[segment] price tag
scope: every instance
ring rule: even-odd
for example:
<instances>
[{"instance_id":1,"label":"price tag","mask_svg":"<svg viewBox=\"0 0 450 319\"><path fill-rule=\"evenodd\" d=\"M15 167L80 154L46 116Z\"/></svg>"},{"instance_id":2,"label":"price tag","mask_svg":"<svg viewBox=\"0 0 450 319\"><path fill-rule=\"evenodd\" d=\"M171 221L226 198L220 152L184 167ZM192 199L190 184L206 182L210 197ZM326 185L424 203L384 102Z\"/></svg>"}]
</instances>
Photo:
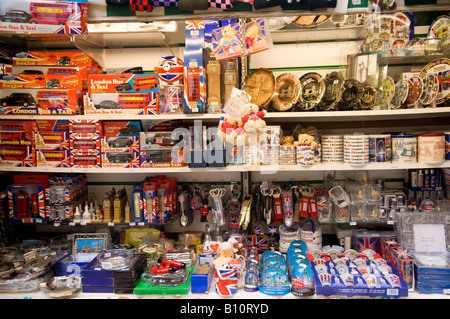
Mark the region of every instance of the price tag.
<instances>
[{"instance_id":1,"label":"price tag","mask_svg":"<svg viewBox=\"0 0 450 319\"><path fill-rule=\"evenodd\" d=\"M60 223L54 223L54 227L59 227L60 225Z\"/></svg>"},{"instance_id":2,"label":"price tag","mask_svg":"<svg viewBox=\"0 0 450 319\"><path fill-rule=\"evenodd\" d=\"M86 222L80 222L80 225L85 226L86 224Z\"/></svg>"},{"instance_id":3,"label":"price tag","mask_svg":"<svg viewBox=\"0 0 450 319\"><path fill-rule=\"evenodd\" d=\"M69 222L69 226L75 226L76 225L75 222Z\"/></svg>"},{"instance_id":4,"label":"price tag","mask_svg":"<svg viewBox=\"0 0 450 319\"><path fill-rule=\"evenodd\" d=\"M114 223L112 222L107 223L108 226L114 226Z\"/></svg>"},{"instance_id":5,"label":"price tag","mask_svg":"<svg viewBox=\"0 0 450 319\"><path fill-rule=\"evenodd\" d=\"M134 226L137 224L134 222L130 222L129 224L130 226Z\"/></svg>"},{"instance_id":6,"label":"price tag","mask_svg":"<svg viewBox=\"0 0 450 319\"><path fill-rule=\"evenodd\" d=\"M139 222L138 224L139 226L143 226L146 224L143 222Z\"/></svg>"},{"instance_id":7,"label":"price tag","mask_svg":"<svg viewBox=\"0 0 450 319\"><path fill-rule=\"evenodd\" d=\"M353 221L354 222L350 222L349 225L353 226L357 225L357 223Z\"/></svg>"}]
</instances>

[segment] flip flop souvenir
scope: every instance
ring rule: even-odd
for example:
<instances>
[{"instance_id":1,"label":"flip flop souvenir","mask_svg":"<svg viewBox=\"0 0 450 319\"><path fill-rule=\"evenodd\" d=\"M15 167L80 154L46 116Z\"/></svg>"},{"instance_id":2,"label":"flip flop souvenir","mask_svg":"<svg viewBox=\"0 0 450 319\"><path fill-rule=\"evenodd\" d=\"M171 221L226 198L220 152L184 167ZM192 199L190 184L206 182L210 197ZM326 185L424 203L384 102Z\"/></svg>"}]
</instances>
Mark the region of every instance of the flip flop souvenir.
<instances>
[{"instance_id":1,"label":"flip flop souvenir","mask_svg":"<svg viewBox=\"0 0 450 319\"><path fill-rule=\"evenodd\" d=\"M391 109L400 109L404 104L408 95L408 85L407 81L403 80L399 80L395 85L395 90L394 95L389 104Z\"/></svg>"},{"instance_id":2,"label":"flip flop souvenir","mask_svg":"<svg viewBox=\"0 0 450 319\"><path fill-rule=\"evenodd\" d=\"M324 94L321 100L318 105L318 109L325 111L334 109L335 105L340 100L342 93L343 89L344 79L338 72L333 72L326 75L324 80L325 90Z\"/></svg>"},{"instance_id":3,"label":"flip flop souvenir","mask_svg":"<svg viewBox=\"0 0 450 319\"><path fill-rule=\"evenodd\" d=\"M255 70L247 75L244 80L244 86L243 90L248 93L252 97L250 102L259 106L264 106L268 104L272 99L273 95L275 91L275 78L272 71L265 68L262 68Z\"/></svg>"},{"instance_id":4,"label":"flip flop souvenir","mask_svg":"<svg viewBox=\"0 0 450 319\"><path fill-rule=\"evenodd\" d=\"M359 105L360 109L367 110L372 108L375 103L376 98L377 94L377 90L372 86L368 85L364 87L362 96L359 102Z\"/></svg>"},{"instance_id":5,"label":"flip flop souvenir","mask_svg":"<svg viewBox=\"0 0 450 319\"><path fill-rule=\"evenodd\" d=\"M392 99L394 95L395 89L395 84L392 78L388 76L380 80L378 87L377 94L377 98L375 104L377 106L388 105L388 104Z\"/></svg>"},{"instance_id":6,"label":"flip flop souvenir","mask_svg":"<svg viewBox=\"0 0 450 319\"><path fill-rule=\"evenodd\" d=\"M436 98L439 88L439 81L436 75L432 73L428 73L422 78L423 82L423 88L422 93L419 99L419 102L424 105L428 105L432 103Z\"/></svg>"},{"instance_id":7,"label":"flip flop souvenir","mask_svg":"<svg viewBox=\"0 0 450 319\"><path fill-rule=\"evenodd\" d=\"M441 50L445 50L450 44L450 16L446 15L444 15L437 17L431 24L428 33L428 38L432 38L437 37L442 39L441 46Z\"/></svg>"},{"instance_id":8,"label":"flip flop souvenir","mask_svg":"<svg viewBox=\"0 0 450 319\"><path fill-rule=\"evenodd\" d=\"M362 96L363 92L363 87L361 83L357 80L353 79L348 79L344 81L343 90L342 96L337 105L340 110L347 110L351 109L358 104Z\"/></svg>"},{"instance_id":9,"label":"flip flop souvenir","mask_svg":"<svg viewBox=\"0 0 450 319\"><path fill-rule=\"evenodd\" d=\"M423 90L423 83L422 78L417 76L414 76L407 80L409 88L408 91L408 95L406 101L407 107L409 107L414 106L416 102L418 102Z\"/></svg>"},{"instance_id":10,"label":"flip flop souvenir","mask_svg":"<svg viewBox=\"0 0 450 319\"><path fill-rule=\"evenodd\" d=\"M313 72L309 72L300 77L301 89L299 100L297 104L301 110L310 110L314 108L320 101L324 95L325 87L323 79L321 75L317 73Z\"/></svg>"},{"instance_id":11,"label":"flip flop souvenir","mask_svg":"<svg viewBox=\"0 0 450 319\"><path fill-rule=\"evenodd\" d=\"M275 109L279 111L285 111L291 109L297 102L299 98L301 90L301 85L298 77L291 73L284 73L276 78L276 87L274 96L272 102Z\"/></svg>"},{"instance_id":12,"label":"flip flop souvenir","mask_svg":"<svg viewBox=\"0 0 450 319\"><path fill-rule=\"evenodd\" d=\"M438 93L436 97L436 104L440 104L446 102L450 97L450 58L442 58L433 61L427 64L418 75L423 78L427 73L434 73L437 77L439 82L439 86Z\"/></svg>"}]
</instances>

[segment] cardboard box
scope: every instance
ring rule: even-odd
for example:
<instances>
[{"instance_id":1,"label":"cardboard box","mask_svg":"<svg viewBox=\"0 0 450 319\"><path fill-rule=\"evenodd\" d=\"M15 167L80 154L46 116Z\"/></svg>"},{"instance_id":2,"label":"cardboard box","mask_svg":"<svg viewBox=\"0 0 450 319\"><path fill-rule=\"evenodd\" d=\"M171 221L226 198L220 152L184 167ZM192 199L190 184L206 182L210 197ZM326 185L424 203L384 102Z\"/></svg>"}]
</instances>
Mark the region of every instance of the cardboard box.
<instances>
[{"instance_id":1,"label":"cardboard box","mask_svg":"<svg viewBox=\"0 0 450 319\"><path fill-rule=\"evenodd\" d=\"M17 0L6 3L2 3L0 14L0 30L5 31L11 31L31 33L35 33L76 34L83 34L87 32L88 6L87 0L78 0L74 1L62 0L57 1L39 0Z\"/></svg>"},{"instance_id":2,"label":"cardboard box","mask_svg":"<svg viewBox=\"0 0 450 319\"><path fill-rule=\"evenodd\" d=\"M8 186L8 200L10 223L45 223L47 219L44 198L44 186L37 184L22 184L16 183Z\"/></svg>"},{"instance_id":3,"label":"cardboard box","mask_svg":"<svg viewBox=\"0 0 450 319\"><path fill-rule=\"evenodd\" d=\"M36 125L34 121L0 121L0 166L25 167L34 167L36 164L35 143Z\"/></svg>"},{"instance_id":4,"label":"cardboard box","mask_svg":"<svg viewBox=\"0 0 450 319\"><path fill-rule=\"evenodd\" d=\"M139 121L108 121L103 123L103 136L101 137L102 167L111 167L134 168L140 167L139 150L140 141L139 136L141 127Z\"/></svg>"}]
</instances>

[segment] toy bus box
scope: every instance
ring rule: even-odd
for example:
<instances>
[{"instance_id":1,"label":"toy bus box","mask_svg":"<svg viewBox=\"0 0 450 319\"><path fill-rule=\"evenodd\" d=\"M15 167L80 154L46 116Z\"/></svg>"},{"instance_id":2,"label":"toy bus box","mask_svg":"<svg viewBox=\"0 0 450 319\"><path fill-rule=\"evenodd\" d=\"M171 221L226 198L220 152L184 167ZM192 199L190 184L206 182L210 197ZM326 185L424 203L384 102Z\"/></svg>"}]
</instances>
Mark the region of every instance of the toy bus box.
<instances>
[{"instance_id":1,"label":"toy bus box","mask_svg":"<svg viewBox=\"0 0 450 319\"><path fill-rule=\"evenodd\" d=\"M71 167L70 160L70 154L69 150L59 149L60 150L40 149L36 151L36 166L41 167L56 167L67 168Z\"/></svg>"},{"instance_id":2,"label":"toy bus box","mask_svg":"<svg viewBox=\"0 0 450 319\"><path fill-rule=\"evenodd\" d=\"M37 184L19 184L15 183L7 187L8 193L8 203L10 222L13 223L45 223L47 219L44 198L44 186Z\"/></svg>"},{"instance_id":3,"label":"toy bus box","mask_svg":"<svg viewBox=\"0 0 450 319\"><path fill-rule=\"evenodd\" d=\"M69 147L71 155L95 155L100 154L101 150L101 141L98 137L94 137L82 139L80 138L74 139L70 139L69 143Z\"/></svg>"},{"instance_id":4,"label":"toy bus box","mask_svg":"<svg viewBox=\"0 0 450 319\"><path fill-rule=\"evenodd\" d=\"M159 97L158 76L155 74L126 74L92 74L88 76L88 91L85 95L84 104L84 108L85 114L133 114L137 115L152 114L158 114L158 95Z\"/></svg>"},{"instance_id":5,"label":"toy bus box","mask_svg":"<svg viewBox=\"0 0 450 319\"><path fill-rule=\"evenodd\" d=\"M70 157L71 168L100 168L101 166L101 154L93 155L77 155L71 154Z\"/></svg>"},{"instance_id":6,"label":"toy bus box","mask_svg":"<svg viewBox=\"0 0 450 319\"><path fill-rule=\"evenodd\" d=\"M71 89L66 90L44 89L2 89L0 92L0 113L6 114L17 115L74 115L80 112L81 98L80 100L77 90Z\"/></svg>"},{"instance_id":7,"label":"toy bus box","mask_svg":"<svg viewBox=\"0 0 450 319\"><path fill-rule=\"evenodd\" d=\"M75 119L69 119L69 136L70 140L81 139L99 139L102 134L102 126L99 120Z\"/></svg>"},{"instance_id":8,"label":"toy bus box","mask_svg":"<svg viewBox=\"0 0 450 319\"><path fill-rule=\"evenodd\" d=\"M37 128L39 131L50 132L68 132L69 130L69 120L62 120L58 119L58 120L54 119L48 120L38 119L37 121L36 119Z\"/></svg>"},{"instance_id":9,"label":"toy bus box","mask_svg":"<svg viewBox=\"0 0 450 319\"><path fill-rule=\"evenodd\" d=\"M0 76L0 87L6 89L6 88L13 89L76 89L79 95L81 95L82 87L82 80L81 75L77 73L67 75L63 74L54 74L56 75L48 74L4 74Z\"/></svg>"},{"instance_id":10,"label":"toy bus box","mask_svg":"<svg viewBox=\"0 0 450 319\"><path fill-rule=\"evenodd\" d=\"M146 92L158 92L158 78L157 74L142 74L123 73L119 74L92 74L88 76L88 93L108 93L127 92L131 93Z\"/></svg>"},{"instance_id":11,"label":"toy bus box","mask_svg":"<svg viewBox=\"0 0 450 319\"><path fill-rule=\"evenodd\" d=\"M21 167L34 167L36 164L35 149L35 143L36 123L33 121L0 121L0 166Z\"/></svg>"},{"instance_id":12,"label":"toy bus box","mask_svg":"<svg viewBox=\"0 0 450 319\"><path fill-rule=\"evenodd\" d=\"M69 141L68 132L66 131L55 132L51 131L44 131L38 130L35 135L35 142L36 150L69 150Z\"/></svg>"},{"instance_id":13,"label":"toy bus box","mask_svg":"<svg viewBox=\"0 0 450 319\"><path fill-rule=\"evenodd\" d=\"M88 0L62 0L58 1L40 0L17 0L2 4L0 12L0 30L5 31L12 31L43 34L83 34L87 32L88 9Z\"/></svg>"},{"instance_id":14,"label":"toy bus box","mask_svg":"<svg viewBox=\"0 0 450 319\"><path fill-rule=\"evenodd\" d=\"M83 66L94 67L96 62L90 58L86 53L79 51L80 52L50 51L31 51L27 52L22 51L18 52L13 52L12 57L13 66L27 66L27 68L34 66L42 66L65 67L72 66L85 67Z\"/></svg>"}]
</instances>

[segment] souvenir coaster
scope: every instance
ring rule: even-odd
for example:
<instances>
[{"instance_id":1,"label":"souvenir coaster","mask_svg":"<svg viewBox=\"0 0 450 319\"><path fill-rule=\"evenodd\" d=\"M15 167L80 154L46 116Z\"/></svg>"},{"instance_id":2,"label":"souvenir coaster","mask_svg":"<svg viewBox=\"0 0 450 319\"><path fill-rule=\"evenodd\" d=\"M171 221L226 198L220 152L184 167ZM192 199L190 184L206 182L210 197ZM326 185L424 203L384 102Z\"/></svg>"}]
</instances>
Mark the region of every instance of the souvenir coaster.
<instances>
[{"instance_id":1,"label":"souvenir coaster","mask_svg":"<svg viewBox=\"0 0 450 319\"><path fill-rule=\"evenodd\" d=\"M446 102L450 97L450 87L448 78L450 77L450 58L442 58L433 61L427 64L422 70L419 75L422 79L427 73L433 73L437 76L439 83L439 88L438 93L436 97L436 104L440 104Z\"/></svg>"},{"instance_id":2,"label":"souvenir coaster","mask_svg":"<svg viewBox=\"0 0 450 319\"><path fill-rule=\"evenodd\" d=\"M360 100L362 96L363 92L363 88L362 84L358 81L354 79L348 79L344 81L343 88L343 92L341 98L337 104L338 108L341 110L345 110L353 108Z\"/></svg>"},{"instance_id":3,"label":"souvenir coaster","mask_svg":"<svg viewBox=\"0 0 450 319\"><path fill-rule=\"evenodd\" d=\"M333 72L326 75L324 81L325 91L323 96L321 100L318 105L319 109L324 111L333 109L335 105L340 99L342 92L344 82L344 78L337 72Z\"/></svg>"},{"instance_id":4,"label":"souvenir coaster","mask_svg":"<svg viewBox=\"0 0 450 319\"><path fill-rule=\"evenodd\" d=\"M419 99L419 102L424 105L428 105L432 103L435 99L437 95L439 88L439 81L436 75L432 73L428 73L422 78L423 82L423 88L422 93Z\"/></svg>"},{"instance_id":5,"label":"souvenir coaster","mask_svg":"<svg viewBox=\"0 0 450 319\"><path fill-rule=\"evenodd\" d=\"M395 84L392 78L388 76L380 80L378 87L377 96L375 104L376 106L386 105L390 102L394 95L395 89Z\"/></svg>"},{"instance_id":6,"label":"souvenir coaster","mask_svg":"<svg viewBox=\"0 0 450 319\"><path fill-rule=\"evenodd\" d=\"M317 73L313 72L309 72L300 77L301 91L299 99L299 106L301 110L310 110L314 108L320 101L324 95L325 87L323 79L321 75Z\"/></svg>"},{"instance_id":7,"label":"souvenir coaster","mask_svg":"<svg viewBox=\"0 0 450 319\"><path fill-rule=\"evenodd\" d=\"M364 110L371 109L375 102L376 98L377 91L373 86L367 85L369 86L364 86L362 96L359 102L359 104L360 108Z\"/></svg>"},{"instance_id":8,"label":"souvenir coaster","mask_svg":"<svg viewBox=\"0 0 450 319\"><path fill-rule=\"evenodd\" d=\"M409 88L408 91L408 95L406 101L407 107L415 106L416 101L417 103L422 93L423 87L423 83L422 78L417 76L414 76L407 80Z\"/></svg>"},{"instance_id":9,"label":"souvenir coaster","mask_svg":"<svg viewBox=\"0 0 450 319\"><path fill-rule=\"evenodd\" d=\"M450 16L446 15L444 15L437 17L430 25L430 27L428 33L428 38L431 38L438 37L442 39L441 46L441 50L445 50L450 44Z\"/></svg>"},{"instance_id":10,"label":"souvenir coaster","mask_svg":"<svg viewBox=\"0 0 450 319\"><path fill-rule=\"evenodd\" d=\"M251 103L261 106L267 105L272 99L275 89L275 78L272 71L265 68L262 68L255 70L247 75L244 80L244 89L251 97Z\"/></svg>"},{"instance_id":11,"label":"souvenir coaster","mask_svg":"<svg viewBox=\"0 0 450 319\"><path fill-rule=\"evenodd\" d=\"M403 80L399 80L395 85L395 88L394 95L390 102L390 108L394 109L398 109L402 107L404 104L408 95L408 85L407 81Z\"/></svg>"},{"instance_id":12,"label":"souvenir coaster","mask_svg":"<svg viewBox=\"0 0 450 319\"><path fill-rule=\"evenodd\" d=\"M292 106L296 104L299 98L301 90L301 86L300 81L297 76L291 73L284 73L276 78L276 87L274 96L272 102L275 109L279 111L284 111L289 110Z\"/></svg>"}]
</instances>

